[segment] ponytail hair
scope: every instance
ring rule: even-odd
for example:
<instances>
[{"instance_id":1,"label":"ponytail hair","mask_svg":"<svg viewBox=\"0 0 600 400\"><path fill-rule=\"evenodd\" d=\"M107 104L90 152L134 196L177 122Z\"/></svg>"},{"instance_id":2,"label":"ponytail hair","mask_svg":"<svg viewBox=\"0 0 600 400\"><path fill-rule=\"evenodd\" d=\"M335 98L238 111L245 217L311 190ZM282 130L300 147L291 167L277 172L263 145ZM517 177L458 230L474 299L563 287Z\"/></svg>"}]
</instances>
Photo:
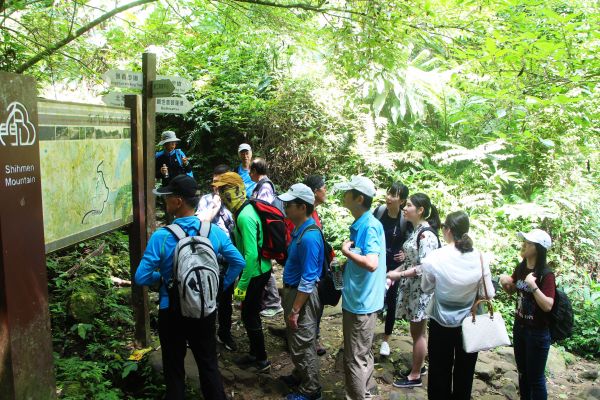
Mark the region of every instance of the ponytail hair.
<instances>
[{"instance_id":1,"label":"ponytail hair","mask_svg":"<svg viewBox=\"0 0 600 400\"><path fill-rule=\"evenodd\" d=\"M473 242L468 234L470 223L468 216L464 211L456 211L447 215L444 226L449 229L453 237L455 247L462 253L464 253L473 251Z\"/></svg>"},{"instance_id":2,"label":"ponytail hair","mask_svg":"<svg viewBox=\"0 0 600 400\"><path fill-rule=\"evenodd\" d=\"M434 230L439 231L441 224L438 211L436 207L432 205L430 199L426 194L422 193L416 193L410 196L410 202L418 208L422 207L424 211L423 212L423 219L425 219Z\"/></svg>"}]
</instances>

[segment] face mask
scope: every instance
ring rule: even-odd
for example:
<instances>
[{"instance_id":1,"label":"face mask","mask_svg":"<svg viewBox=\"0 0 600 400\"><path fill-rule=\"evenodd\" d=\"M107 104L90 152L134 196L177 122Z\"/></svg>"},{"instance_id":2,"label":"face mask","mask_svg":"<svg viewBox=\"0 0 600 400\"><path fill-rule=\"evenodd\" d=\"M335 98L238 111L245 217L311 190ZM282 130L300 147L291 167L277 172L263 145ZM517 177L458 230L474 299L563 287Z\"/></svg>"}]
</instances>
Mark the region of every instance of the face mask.
<instances>
[{"instance_id":1,"label":"face mask","mask_svg":"<svg viewBox=\"0 0 600 400\"><path fill-rule=\"evenodd\" d=\"M220 194L223 202L227 208L231 211L235 211L241 207L245 200L245 190L237 186L230 186L222 190Z\"/></svg>"}]
</instances>

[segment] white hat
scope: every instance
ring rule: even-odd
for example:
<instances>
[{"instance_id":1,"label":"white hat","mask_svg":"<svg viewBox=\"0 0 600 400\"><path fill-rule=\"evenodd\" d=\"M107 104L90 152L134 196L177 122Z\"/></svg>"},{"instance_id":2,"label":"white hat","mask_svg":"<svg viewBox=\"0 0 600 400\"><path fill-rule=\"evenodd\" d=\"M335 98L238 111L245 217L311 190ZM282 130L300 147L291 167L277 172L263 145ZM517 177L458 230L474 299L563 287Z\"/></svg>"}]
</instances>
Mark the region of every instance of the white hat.
<instances>
[{"instance_id":1,"label":"white hat","mask_svg":"<svg viewBox=\"0 0 600 400\"><path fill-rule=\"evenodd\" d=\"M375 197L376 193L375 184L368 178L363 176L355 175L351 177L351 182L344 182L338 183L334 185L334 190L339 190L346 191L354 189L362 193L367 196L371 197Z\"/></svg>"},{"instance_id":2,"label":"white hat","mask_svg":"<svg viewBox=\"0 0 600 400\"><path fill-rule=\"evenodd\" d=\"M238 153L244 151L252 151L250 145L246 143L243 143L239 145L238 149Z\"/></svg>"},{"instance_id":3,"label":"white hat","mask_svg":"<svg viewBox=\"0 0 600 400\"><path fill-rule=\"evenodd\" d=\"M291 186L289 190L285 193L278 196L282 201L286 202L291 201L295 199L300 199L309 204L314 205L315 200L313 191L306 185L302 183L298 183Z\"/></svg>"},{"instance_id":4,"label":"white hat","mask_svg":"<svg viewBox=\"0 0 600 400\"><path fill-rule=\"evenodd\" d=\"M158 145L162 145L169 142L177 142L181 140L176 137L176 136L175 132L171 131L164 131L161 136L161 140Z\"/></svg>"},{"instance_id":5,"label":"white hat","mask_svg":"<svg viewBox=\"0 0 600 400\"><path fill-rule=\"evenodd\" d=\"M517 236L530 242L537 243L541 245L546 249L550 248L552 243L551 238L548 233L540 229L533 229L530 233L519 232Z\"/></svg>"}]
</instances>

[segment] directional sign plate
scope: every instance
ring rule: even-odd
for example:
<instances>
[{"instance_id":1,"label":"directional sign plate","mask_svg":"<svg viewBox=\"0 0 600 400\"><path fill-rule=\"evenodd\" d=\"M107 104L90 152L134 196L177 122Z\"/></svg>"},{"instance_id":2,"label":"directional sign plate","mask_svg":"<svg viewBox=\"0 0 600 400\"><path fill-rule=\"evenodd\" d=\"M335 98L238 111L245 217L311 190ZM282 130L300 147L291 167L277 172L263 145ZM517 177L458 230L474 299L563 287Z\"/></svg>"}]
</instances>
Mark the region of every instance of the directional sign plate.
<instances>
[{"instance_id":1,"label":"directional sign plate","mask_svg":"<svg viewBox=\"0 0 600 400\"><path fill-rule=\"evenodd\" d=\"M142 89L143 85L143 76L141 72L136 72L117 69L111 69L102 76L104 80L114 87L133 89ZM182 77L176 76L157 75L156 80L170 80L173 84L174 87L173 94L183 94L191 90L192 86L190 81Z\"/></svg>"},{"instance_id":2,"label":"directional sign plate","mask_svg":"<svg viewBox=\"0 0 600 400\"><path fill-rule=\"evenodd\" d=\"M111 86L116 87L134 89L143 89L143 77L141 72L137 72L129 71L124 70L112 69L103 74L103 79L108 82L109 82Z\"/></svg>"},{"instance_id":3,"label":"directional sign plate","mask_svg":"<svg viewBox=\"0 0 600 400\"><path fill-rule=\"evenodd\" d=\"M107 94L102 96L102 100L106 105L120 107L124 106L124 96L128 93L116 92L111 92Z\"/></svg>"},{"instance_id":4,"label":"directional sign plate","mask_svg":"<svg viewBox=\"0 0 600 400\"><path fill-rule=\"evenodd\" d=\"M168 79L161 79L159 80L152 81L152 97L158 98L159 97L167 97L172 95L174 91L175 87L172 81Z\"/></svg>"},{"instance_id":5,"label":"directional sign plate","mask_svg":"<svg viewBox=\"0 0 600 400\"><path fill-rule=\"evenodd\" d=\"M176 76L171 76L157 75L157 79L161 80L166 79L170 80L173 84L175 88L173 92L175 94L182 94L188 92L192 87L191 82L184 78Z\"/></svg>"},{"instance_id":6,"label":"directional sign plate","mask_svg":"<svg viewBox=\"0 0 600 400\"><path fill-rule=\"evenodd\" d=\"M156 113L184 114L188 112L192 108L192 104L186 99L181 97L167 97L156 99Z\"/></svg>"}]
</instances>

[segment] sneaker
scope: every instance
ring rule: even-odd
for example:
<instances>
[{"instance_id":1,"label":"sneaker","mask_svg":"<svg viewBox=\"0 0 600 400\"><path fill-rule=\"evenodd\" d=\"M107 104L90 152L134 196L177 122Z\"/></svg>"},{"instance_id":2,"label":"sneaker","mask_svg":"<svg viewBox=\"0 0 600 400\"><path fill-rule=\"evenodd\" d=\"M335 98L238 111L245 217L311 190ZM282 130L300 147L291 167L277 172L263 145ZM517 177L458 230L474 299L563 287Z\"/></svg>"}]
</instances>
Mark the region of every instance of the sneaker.
<instances>
[{"instance_id":1,"label":"sneaker","mask_svg":"<svg viewBox=\"0 0 600 400\"><path fill-rule=\"evenodd\" d=\"M234 360L234 363L239 367L243 369L245 369L253 365L257 361L256 357L250 354L246 354Z\"/></svg>"},{"instance_id":2,"label":"sneaker","mask_svg":"<svg viewBox=\"0 0 600 400\"><path fill-rule=\"evenodd\" d=\"M428 371L427 366L424 365L421 369L420 371L420 375L422 376L427 374ZM401 375L404 377L409 377L407 376L411 373L411 369L407 369L407 370L401 372Z\"/></svg>"},{"instance_id":3,"label":"sneaker","mask_svg":"<svg viewBox=\"0 0 600 400\"><path fill-rule=\"evenodd\" d=\"M221 336L217 336L217 339L218 343L222 344L227 350L232 351L237 351L237 345L231 336L224 338L219 337Z\"/></svg>"},{"instance_id":4,"label":"sneaker","mask_svg":"<svg viewBox=\"0 0 600 400\"><path fill-rule=\"evenodd\" d=\"M322 356L326 354L326 349L321 343L319 339L320 338L317 338L316 345L316 352L318 356Z\"/></svg>"},{"instance_id":5,"label":"sneaker","mask_svg":"<svg viewBox=\"0 0 600 400\"><path fill-rule=\"evenodd\" d=\"M380 348L380 355L385 356L389 356L390 354L390 349L389 345L387 341L383 341Z\"/></svg>"},{"instance_id":6,"label":"sneaker","mask_svg":"<svg viewBox=\"0 0 600 400\"><path fill-rule=\"evenodd\" d=\"M278 314L282 312L283 312L283 308L280 306L277 308L268 308L261 311L260 314L261 316L269 318L273 317Z\"/></svg>"},{"instance_id":7,"label":"sneaker","mask_svg":"<svg viewBox=\"0 0 600 400\"><path fill-rule=\"evenodd\" d=\"M318 356L321 356L325 355L327 350L323 346L319 345L317 345L316 352Z\"/></svg>"},{"instance_id":8,"label":"sneaker","mask_svg":"<svg viewBox=\"0 0 600 400\"><path fill-rule=\"evenodd\" d=\"M271 362L268 360L257 361L253 364L256 369L258 373L266 373L270 372Z\"/></svg>"},{"instance_id":9,"label":"sneaker","mask_svg":"<svg viewBox=\"0 0 600 400\"><path fill-rule=\"evenodd\" d=\"M395 387L402 388L421 387L422 386L422 382L421 378L413 379L404 378L404 379L397 380L393 382L393 386Z\"/></svg>"},{"instance_id":10,"label":"sneaker","mask_svg":"<svg viewBox=\"0 0 600 400\"><path fill-rule=\"evenodd\" d=\"M320 390L319 392L317 392L312 395L307 395L298 393L294 393L288 394L285 398L285 400L321 400L322 398Z\"/></svg>"},{"instance_id":11,"label":"sneaker","mask_svg":"<svg viewBox=\"0 0 600 400\"><path fill-rule=\"evenodd\" d=\"M294 388L300 385L301 381L296 377L292 374L288 375L283 375L278 378L281 381L289 387Z\"/></svg>"}]
</instances>

